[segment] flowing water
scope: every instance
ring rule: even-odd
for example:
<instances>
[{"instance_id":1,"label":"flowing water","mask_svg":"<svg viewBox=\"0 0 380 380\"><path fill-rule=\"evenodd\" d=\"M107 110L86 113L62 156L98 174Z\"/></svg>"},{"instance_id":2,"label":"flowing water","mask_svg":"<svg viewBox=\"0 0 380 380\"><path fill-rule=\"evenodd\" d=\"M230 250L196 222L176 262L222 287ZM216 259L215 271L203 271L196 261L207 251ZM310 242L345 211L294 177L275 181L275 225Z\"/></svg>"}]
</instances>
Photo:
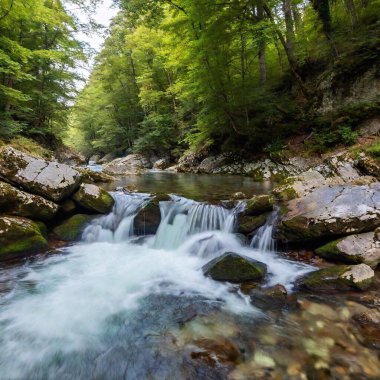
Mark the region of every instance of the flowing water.
<instances>
[{"instance_id":1,"label":"flowing water","mask_svg":"<svg viewBox=\"0 0 380 380\"><path fill-rule=\"evenodd\" d=\"M237 286L213 281L202 274L202 266L212 259L227 251L233 251L268 264L268 274L264 286L283 284L291 294L294 281L303 274L314 269L309 265L293 261L276 254L271 234L276 213L272 215L249 244L245 244L233 231L236 211L176 196L160 204L162 220L156 235L136 238L133 234L133 220L139 209L149 201L150 194L128 194L118 192L113 194L116 202L112 213L94 220L85 230L80 243L61 249L58 253L47 258L36 259L8 268L0 268L0 379L216 379L265 379L268 371L273 374L277 363L280 378L299 378L286 375L290 364L314 357L301 344L310 331L294 319L300 313L291 314L293 319L285 318L266 312L257 305ZM281 359L287 352L294 360Z\"/></svg>"}]
</instances>

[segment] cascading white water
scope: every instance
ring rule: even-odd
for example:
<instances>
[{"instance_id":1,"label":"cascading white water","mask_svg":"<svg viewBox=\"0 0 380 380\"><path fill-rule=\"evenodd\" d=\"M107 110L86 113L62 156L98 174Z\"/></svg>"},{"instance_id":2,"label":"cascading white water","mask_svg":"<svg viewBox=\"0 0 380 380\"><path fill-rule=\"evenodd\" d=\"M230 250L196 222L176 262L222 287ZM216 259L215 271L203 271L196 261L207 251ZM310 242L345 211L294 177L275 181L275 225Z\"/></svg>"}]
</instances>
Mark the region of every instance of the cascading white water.
<instances>
[{"instance_id":1,"label":"cascading white water","mask_svg":"<svg viewBox=\"0 0 380 380\"><path fill-rule=\"evenodd\" d=\"M15 268L13 289L0 299L0 378L8 379L105 378L147 378L154 372L144 372L145 366L150 363L152 371L157 367L157 353L161 349L153 347L151 353L144 343L145 336L165 334L168 324L173 323L172 318L191 299L196 305L200 300L211 305L219 305L227 313L237 313L240 317L248 314L250 320L259 312L240 293L231 293L229 284L214 281L204 276L201 269L210 259L227 251L232 251L262 261L268 265L268 284L283 283L289 290L296 277L311 270L309 266L280 258L274 253L243 245L231 231L233 224L234 212L220 207L197 203L183 198L173 197L173 201L161 203L162 220L153 245L150 241L139 245L130 240L133 233L133 220L137 212L150 199L148 194L125 194L113 193L116 202L112 214L96 219L84 232L82 243L62 249L63 254ZM129 365L136 369L133 364L139 352L130 358L127 353L137 344L152 361L144 360L138 369L142 375L138 376L127 370ZM115 363L113 353L122 347L122 359ZM166 304L159 301L164 294L171 303ZM113 377L111 370L121 370L121 374ZM128 367L122 365L128 360ZM161 314L167 315L166 320Z\"/></svg>"},{"instance_id":2,"label":"cascading white water","mask_svg":"<svg viewBox=\"0 0 380 380\"><path fill-rule=\"evenodd\" d=\"M185 240L186 236L192 235L206 231L211 231L224 230L226 225L230 226L231 222L230 218L234 213L222 207L197 202L176 196L172 196L172 201L166 202L162 202L160 206L161 210L162 220L158 229L154 243L154 248L176 249Z\"/></svg>"},{"instance_id":3,"label":"cascading white water","mask_svg":"<svg viewBox=\"0 0 380 380\"><path fill-rule=\"evenodd\" d=\"M252 239L250 244L252 248L257 249L262 252L276 252L276 241L272 237L274 225L278 217L278 210L275 210L268 218L265 224L261 227L260 227L255 235Z\"/></svg>"},{"instance_id":4,"label":"cascading white water","mask_svg":"<svg viewBox=\"0 0 380 380\"><path fill-rule=\"evenodd\" d=\"M122 242L133 235L133 224L137 211L149 202L150 196L149 194L115 192L111 194L115 200L115 204L111 213L95 220L85 229L82 236L84 241L89 243L94 242Z\"/></svg>"}]
</instances>

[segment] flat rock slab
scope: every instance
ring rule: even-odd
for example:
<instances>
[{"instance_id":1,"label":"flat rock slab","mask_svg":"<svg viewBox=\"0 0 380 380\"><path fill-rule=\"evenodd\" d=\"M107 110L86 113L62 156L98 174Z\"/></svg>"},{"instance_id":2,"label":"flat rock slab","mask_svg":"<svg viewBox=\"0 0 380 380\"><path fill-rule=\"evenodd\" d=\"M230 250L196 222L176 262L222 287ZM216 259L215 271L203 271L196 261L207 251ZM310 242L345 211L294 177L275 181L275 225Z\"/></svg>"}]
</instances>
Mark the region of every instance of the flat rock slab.
<instances>
[{"instance_id":1,"label":"flat rock slab","mask_svg":"<svg viewBox=\"0 0 380 380\"><path fill-rule=\"evenodd\" d=\"M37 195L33 195L20 190L5 182L0 182L0 206L1 212L10 215L19 216L46 221L52 219L58 211L59 206L53 202Z\"/></svg>"},{"instance_id":2,"label":"flat rock slab","mask_svg":"<svg viewBox=\"0 0 380 380\"><path fill-rule=\"evenodd\" d=\"M380 243L375 232L369 232L367 233L351 235L331 242L317 249L316 252L319 256L329 260L333 260L350 263L364 263L374 268L377 266L380 261Z\"/></svg>"},{"instance_id":3,"label":"flat rock slab","mask_svg":"<svg viewBox=\"0 0 380 380\"><path fill-rule=\"evenodd\" d=\"M376 182L368 185L348 185L318 188L304 197L295 199L288 202L286 212L279 222L275 233L275 237L285 242L293 242L308 241L333 236L345 235L365 232L373 230L380 225L380 183Z\"/></svg>"},{"instance_id":4,"label":"flat rock slab","mask_svg":"<svg viewBox=\"0 0 380 380\"><path fill-rule=\"evenodd\" d=\"M53 201L58 202L65 198L70 196L79 186L81 178L80 173L69 166L55 162L47 161L41 158L37 158L26 154L8 146L0 150L0 176L8 182L18 184L29 192L42 196Z\"/></svg>"}]
</instances>

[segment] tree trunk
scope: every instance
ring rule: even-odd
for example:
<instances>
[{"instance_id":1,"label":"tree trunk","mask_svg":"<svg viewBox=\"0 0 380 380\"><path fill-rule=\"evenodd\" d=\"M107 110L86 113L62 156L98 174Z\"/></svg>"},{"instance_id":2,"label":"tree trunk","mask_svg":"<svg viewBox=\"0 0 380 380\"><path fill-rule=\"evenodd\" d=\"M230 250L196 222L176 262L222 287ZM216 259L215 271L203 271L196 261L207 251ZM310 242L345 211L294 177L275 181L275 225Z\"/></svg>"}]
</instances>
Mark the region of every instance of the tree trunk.
<instances>
[{"instance_id":1,"label":"tree trunk","mask_svg":"<svg viewBox=\"0 0 380 380\"><path fill-rule=\"evenodd\" d=\"M345 4L351 19L351 23L353 27L358 23L358 18L354 2L353 0L345 0Z\"/></svg>"},{"instance_id":2,"label":"tree trunk","mask_svg":"<svg viewBox=\"0 0 380 380\"><path fill-rule=\"evenodd\" d=\"M283 10L285 19L286 31L286 43L288 51L290 51L292 56L294 56L295 55L294 50L295 39L294 28L294 24L292 14L292 0L283 0Z\"/></svg>"},{"instance_id":3,"label":"tree trunk","mask_svg":"<svg viewBox=\"0 0 380 380\"><path fill-rule=\"evenodd\" d=\"M264 33L260 36L259 47L259 55L258 53L259 61L259 66L260 82L263 86L266 82L267 77L266 58L266 42L264 39ZM263 20L264 18L264 10L263 6L262 1L259 1L257 9L257 14L259 21Z\"/></svg>"}]
</instances>

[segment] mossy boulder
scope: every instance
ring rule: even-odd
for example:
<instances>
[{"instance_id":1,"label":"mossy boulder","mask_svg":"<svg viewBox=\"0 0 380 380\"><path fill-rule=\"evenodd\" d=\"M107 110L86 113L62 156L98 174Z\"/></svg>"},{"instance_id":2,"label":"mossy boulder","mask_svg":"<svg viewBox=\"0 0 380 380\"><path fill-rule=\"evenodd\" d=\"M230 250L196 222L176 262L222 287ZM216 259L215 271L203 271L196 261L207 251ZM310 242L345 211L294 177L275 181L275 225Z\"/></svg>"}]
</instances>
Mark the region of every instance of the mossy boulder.
<instances>
[{"instance_id":1,"label":"mossy boulder","mask_svg":"<svg viewBox=\"0 0 380 380\"><path fill-rule=\"evenodd\" d=\"M364 263L374 268L377 266L380 261L380 244L374 232L369 232L367 233L352 235L333 241L321 247L316 250L316 254L328 260L338 261L342 262L355 264L360 263Z\"/></svg>"},{"instance_id":2,"label":"mossy boulder","mask_svg":"<svg viewBox=\"0 0 380 380\"><path fill-rule=\"evenodd\" d=\"M237 232L240 233L247 235L251 233L260 227L264 225L267 219L267 215L265 214L260 215L256 216L246 216L246 215L242 213L243 214L238 214L237 219Z\"/></svg>"},{"instance_id":3,"label":"mossy boulder","mask_svg":"<svg viewBox=\"0 0 380 380\"><path fill-rule=\"evenodd\" d=\"M116 179L110 175L104 173L91 170L87 168L75 168L81 173L84 184L85 183L108 183L112 182Z\"/></svg>"},{"instance_id":4,"label":"mossy boulder","mask_svg":"<svg viewBox=\"0 0 380 380\"><path fill-rule=\"evenodd\" d=\"M246 202L246 207L244 213L245 215L250 216L256 216L266 212L272 211L273 209L274 204L274 200L272 196L268 195L259 195L253 197Z\"/></svg>"},{"instance_id":5,"label":"mossy boulder","mask_svg":"<svg viewBox=\"0 0 380 380\"><path fill-rule=\"evenodd\" d=\"M290 201L286 206L286 213L282 216L275 232L275 237L285 242L296 242L318 240L330 237L346 235L367 232L373 230L380 225L380 183L373 183L368 185L351 185L327 186L316 189L305 196L301 198Z\"/></svg>"},{"instance_id":6,"label":"mossy boulder","mask_svg":"<svg viewBox=\"0 0 380 380\"><path fill-rule=\"evenodd\" d=\"M2 257L18 255L37 252L46 248L48 244L42 233L38 224L28 219L20 217L2 216L0 218L0 258Z\"/></svg>"},{"instance_id":7,"label":"mossy boulder","mask_svg":"<svg viewBox=\"0 0 380 380\"><path fill-rule=\"evenodd\" d=\"M202 269L204 274L217 281L225 281L235 283L240 283L248 281L259 281L263 280L267 272L267 266L260 262L244 256L231 252L227 252L206 264Z\"/></svg>"},{"instance_id":8,"label":"mossy boulder","mask_svg":"<svg viewBox=\"0 0 380 380\"><path fill-rule=\"evenodd\" d=\"M0 176L10 183L19 185L24 189L31 193L38 195L55 202L59 202L63 199L69 197L79 186L81 179L80 173L68 165L60 164L56 162L47 161L43 159L26 154L9 146L0 148Z\"/></svg>"},{"instance_id":9,"label":"mossy boulder","mask_svg":"<svg viewBox=\"0 0 380 380\"><path fill-rule=\"evenodd\" d=\"M257 288L252 289L249 294L252 305L265 309L277 309L283 307L287 303L288 297L286 288L282 284L277 284L277 285L266 288L257 289Z\"/></svg>"},{"instance_id":10,"label":"mossy boulder","mask_svg":"<svg viewBox=\"0 0 380 380\"><path fill-rule=\"evenodd\" d=\"M95 185L91 184L82 184L79 189L75 194L73 198L76 203L80 206L91 212L97 213L101 213L106 214L112 211L113 206L115 202L111 195L109 193Z\"/></svg>"},{"instance_id":11,"label":"mossy boulder","mask_svg":"<svg viewBox=\"0 0 380 380\"><path fill-rule=\"evenodd\" d=\"M58 239L65 241L79 241L85 228L91 221L95 217L90 215L82 214L77 214L66 220L58 226L54 228L53 232Z\"/></svg>"},{"instance_id":12,"label":"mossy boulder","mask_svg":"<svg viewBox=\"0 0 380 380\"><path fill-rule=\"evenodd\" d=\"M361 264L352 266L346 265L338 265L318 270L308 274L298 281L298 285L302 288L314 291L343 290L348 290L353 288L359 290L365 290L373 283L374 277L374 271L367 264Z\"/></svg>"},{"instance_id":13,"label":"mossy boulder","mask_svg":"<svg viewBox=\"0 0 380 380\"><path fill-rule=\"evenodd\" d=\"M0 208L2 212L8 215L20 216L34 219L47 221L52 219L56 215L59 205L40 196L30 194L20 190L5 182L0 182Z\"/></svg>"}]
</instances>

